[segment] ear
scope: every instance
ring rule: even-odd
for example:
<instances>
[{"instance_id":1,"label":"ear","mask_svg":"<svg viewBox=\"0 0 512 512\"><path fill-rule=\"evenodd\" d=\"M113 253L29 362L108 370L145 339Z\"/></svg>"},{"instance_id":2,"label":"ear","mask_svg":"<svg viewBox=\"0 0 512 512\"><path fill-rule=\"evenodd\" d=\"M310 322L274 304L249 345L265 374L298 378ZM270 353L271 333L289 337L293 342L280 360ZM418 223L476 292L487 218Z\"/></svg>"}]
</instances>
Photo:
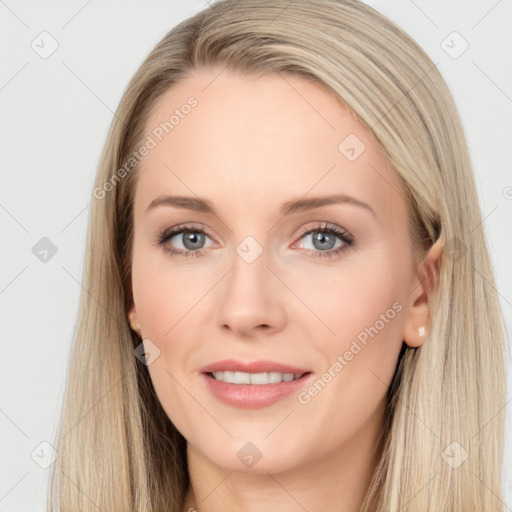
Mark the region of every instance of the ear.
<instances>
[{"instance_id":1,"label":"ear","mask_svg":"<svg viewBox=\"0 0 512 512\"><path fill-rule=\"evenodd\" d=\"M408 295L407 314L404 328L403 339L408 346L416 348L423 344L429 332L430 326L430 297L435 290L438 282L440 261L443 247L443 242L440 238L431 247L422 262L418 267L415 275L411 283L410 290Z\"/></svg>"},{"instance_id":2,"label":"ear","mask_svg":"<svg viewBox=\"0 0 512 512\"><path fill-rule=\"evenodd\" d=\"M141 330L141 326L138 320L138 316L136 310L135 304L132 304L132 306L129 313L129 321L132 329L137 332L137 334L141 337L142 337Z\"/></svg>"}]
</instances>

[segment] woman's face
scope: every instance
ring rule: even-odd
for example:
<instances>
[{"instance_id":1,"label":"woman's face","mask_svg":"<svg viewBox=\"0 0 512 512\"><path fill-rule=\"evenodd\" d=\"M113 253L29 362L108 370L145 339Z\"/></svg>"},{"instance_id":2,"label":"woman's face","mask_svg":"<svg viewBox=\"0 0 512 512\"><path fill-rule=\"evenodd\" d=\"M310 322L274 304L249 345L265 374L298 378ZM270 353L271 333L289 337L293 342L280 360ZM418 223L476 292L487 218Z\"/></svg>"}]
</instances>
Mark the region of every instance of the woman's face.
<instances>
[{"instance_id":1,"label":"woman's face","mask_svg":"<svg viewBox=\"0 0 512 512\"><path fill-rule=\"evenodd\" d=\"M146 126L146 151L140 165L134 203L133 298L132 322L140 323L152 381L164 410L196 454L214 465L234 471L283 471L330 456L368 451L380 430L386 395L403 341L415 346L422 342L414 334L425 318L421 284L413 261L408 229L408 209L396 176L367 131L328 90L298 76L271 74L256 79L219 68L197 70L188 78L167 92L154 107ZM243 383L224 383L203 372L215 362L224 379ZM294 371L306 374L296 381L286 382ZM185 232L166 233L171 228L185 228ZM165 200L165 196L189 198Z\"/></svg>"}]
</instances>

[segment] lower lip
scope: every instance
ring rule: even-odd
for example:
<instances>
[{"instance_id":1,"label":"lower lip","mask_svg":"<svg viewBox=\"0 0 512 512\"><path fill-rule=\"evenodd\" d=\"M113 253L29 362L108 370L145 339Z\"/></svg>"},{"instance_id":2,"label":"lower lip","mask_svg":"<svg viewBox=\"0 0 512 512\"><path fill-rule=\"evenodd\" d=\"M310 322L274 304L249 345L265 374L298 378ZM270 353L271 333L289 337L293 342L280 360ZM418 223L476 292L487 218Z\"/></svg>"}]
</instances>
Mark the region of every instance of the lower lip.
<instances>
[{"instance_id":1,"label":"lower lip","mask_svg":"<svg viewBox=\"0 0 512 512\"><path fill-rule=\"evenodd\" d=\"M255 409L265 407L275 403L288 396L301 390L312 375L311 373L307 373L300 378L292 381L259 385L226 383L215 379L207 374L202 374L209 389L216 398L226 404L240 408L249 409Z\"/></svg>"}]
</instances>

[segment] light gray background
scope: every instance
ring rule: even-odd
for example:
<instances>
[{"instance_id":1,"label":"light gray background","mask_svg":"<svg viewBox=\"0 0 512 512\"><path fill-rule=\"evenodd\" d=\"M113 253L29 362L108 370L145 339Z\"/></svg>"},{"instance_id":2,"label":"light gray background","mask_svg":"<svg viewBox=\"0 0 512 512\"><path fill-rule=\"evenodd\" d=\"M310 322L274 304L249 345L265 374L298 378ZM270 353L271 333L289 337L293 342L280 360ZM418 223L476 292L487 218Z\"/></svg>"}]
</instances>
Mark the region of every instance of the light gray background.
<instances>
[{"instance_id":1,"label":"light gray background","mask_svg":"<svg viewBox=\"0 0 512 512\"><path fill-rule=\"evenodd\" d=\"M172 26L207 6L206 1L153 0L145 2L83 0L39 3L31 1L0 0L0 124L1 164L0 213L1 237L0 268L0 306L2 339L0 365L0 511L44 511L48 470L40 468L30 455L35 450L44 459L50 451L40 442L52 442L63 395L64 378L77 311L90 195L94 175L109 124L125 86L145 56ZM510 334L512 324L512 249L510 223L512 216L512 68L512 0L447 1L437 0L371 0L367 2L399 24L419 42L437 65L450 86L465 124L503 311ZM505 477L507 509L512 511L512 437L511 404L508 407ZM44 264L31 250L42 237L47 237L57 246L58 252ZM50 36L39 36L46 30L59 45L54 54L43 60L30 44L51 48ZM464 39L470 47L457 58L452 58L463 49Z\"/></svg>"}]
</instances>

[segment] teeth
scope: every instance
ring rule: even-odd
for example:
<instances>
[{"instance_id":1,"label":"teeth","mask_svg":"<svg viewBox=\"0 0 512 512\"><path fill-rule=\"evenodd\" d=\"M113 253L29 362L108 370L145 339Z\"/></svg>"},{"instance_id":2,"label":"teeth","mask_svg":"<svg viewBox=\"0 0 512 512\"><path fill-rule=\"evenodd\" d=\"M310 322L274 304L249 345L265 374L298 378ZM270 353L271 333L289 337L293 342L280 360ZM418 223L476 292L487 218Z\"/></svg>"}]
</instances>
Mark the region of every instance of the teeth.
<instances>
[{"instance_id":1,"label":"teeth","mask_svg":"<svg viewBox=\"0 0 512 512\"><path fill-rule=\"evenodd\" d=\"M298 379L304 374L298 374L274 372L253 373L226 371L213 372L214 379L228 383L241 384L247 384L262 385L274 383L287 382Z\"/></svg>"}]
</instances>

